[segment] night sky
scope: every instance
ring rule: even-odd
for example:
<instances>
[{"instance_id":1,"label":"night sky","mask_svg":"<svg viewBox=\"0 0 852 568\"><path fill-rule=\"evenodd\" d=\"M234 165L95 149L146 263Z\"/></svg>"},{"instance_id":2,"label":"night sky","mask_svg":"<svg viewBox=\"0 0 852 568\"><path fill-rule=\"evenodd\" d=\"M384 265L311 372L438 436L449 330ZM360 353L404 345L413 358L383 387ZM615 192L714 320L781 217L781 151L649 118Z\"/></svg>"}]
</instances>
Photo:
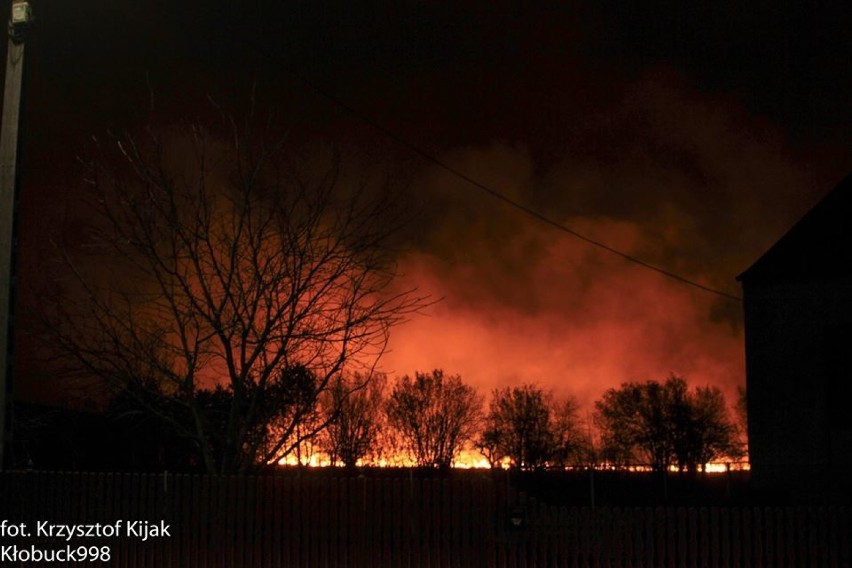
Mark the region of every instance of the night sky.
<instances>
[{"instance_id":1,"label":"night sky","mask_svg":"<svg viewBox=\"0 0 852 568\"><path fill-rule=\"evenodd\" d=\"M23 303L50 256L49 239L70 241L82 222L77 204L83 173L77 162L92 135L203 120L212 115L208 97L234 112L246 108L254 86L257 108L292 126L294 152L318 144L340 148L349 177L390 173L403 181L400 198L411 204L417 216L401 233L400 286L414 286L443 300L394 331L383 368L397 374L442 367L484 390L533 381L590 404L606 388L628 380L663 379L672 371L697 384L716 384L731 396L745 380L741 304L691 287L572 238L489 196L371 126L370 121L474 179L557 222L647 262L729 294L741 294L735 279L852 168L852 38L847 29L852 11L841 1L822 6L727 2L449 2L445 3L152 1L64 2L45 0L34 5L39 25L28 44L23 184L21 192L19 269ZM26 334L19 332L19 393L32 398L48 384L29 357Z\"/></svg>"}]
</instances>

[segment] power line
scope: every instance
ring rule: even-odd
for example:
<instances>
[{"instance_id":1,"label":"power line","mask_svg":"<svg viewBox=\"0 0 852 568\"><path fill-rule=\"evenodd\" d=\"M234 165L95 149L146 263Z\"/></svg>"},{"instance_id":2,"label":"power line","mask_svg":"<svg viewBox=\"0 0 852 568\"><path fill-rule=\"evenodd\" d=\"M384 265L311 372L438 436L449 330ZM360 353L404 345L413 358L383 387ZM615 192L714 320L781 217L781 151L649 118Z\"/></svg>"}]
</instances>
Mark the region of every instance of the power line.
<instances>
[{"instance_id":1,"label":"power line","mask_svg":"<svg viewBox=\"0 0 852 568\"><path fill-rule=\"evenodd\" d=\"M421 147L382 125L342 100L334 94L318 85L305 76L285 65L284 69L310 89L393 141L476 188L549 226L594 246L616 255L628 261L700 290L731 300L741 302L742 298L717 289L712 288L663 268L656 266L578 232L515 200L475 179L446 163ZM255 52L267 58L275 59L278 64L282 63L282 57L271 53L244 39L244 43Z\"/></svg>"}]
</instances>

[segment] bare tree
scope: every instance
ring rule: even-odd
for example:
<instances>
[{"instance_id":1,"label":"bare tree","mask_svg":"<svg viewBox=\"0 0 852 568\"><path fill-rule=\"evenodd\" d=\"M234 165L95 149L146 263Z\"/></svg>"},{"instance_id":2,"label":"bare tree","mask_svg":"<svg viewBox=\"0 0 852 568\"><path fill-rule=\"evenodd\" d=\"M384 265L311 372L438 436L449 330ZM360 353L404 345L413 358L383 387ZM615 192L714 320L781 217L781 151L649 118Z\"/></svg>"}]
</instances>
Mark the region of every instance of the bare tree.
<instances>
[{"instance_id":1,"label":"bare tree","mask_svg":"<svg viewBox=\"0 0 852 568\"><path fill-rule=\"evenodd\" d=\"M244 472L255 465L276 462L327 426L327 419L308 423L321 395L347 365L360 364L370 369L384 349L390 328L422 303L409 292L390 292L395 270L386 242L398 225L386 198L368 198L366 187L341 187L337 158L320 168L311 163L308 174L288 160L281 143L266 144L267 131L257 133L226 118L226 135L217 137L197 125L164 136L149 130L143 138L120 136L99 147L98 157L86 163L94 216L83 254L71 252L64 257L73 274L62 299L44 312L49 342L83 373L120 389L137 380L153 381L170 397L186 407L191 422L170 420L176 430L194 439L208 473ZM230 398L223 417L212 419L199 402L199 393L218 385L227 390ZM171 419L153 404L149 410Z\"/></svg>"},{"instance_id":2,"label":"bare tree","mask_svg":"<svg viewBox=\"0 0 852 568\"><path fill-rule=\"evenodd\" d=\"M435 370L430 373L416 373L413 379L407 375L397 379L387 402L387 413L390 425L398 432L403 447L419 466L449 468L465 444L473 438L479 426L482 400L473 387L464 384L459 375L445 375L442 370Z\"/></svg>"},{"instance_id":3,"label":"bare tree","mask_svg":"<svg viewBox=\"0 0 852 568\"><path fill-rule=\"evenodd\" d=\"M357 373L349 376L341 375L335 378L331 387L324 395L322 402L322 410L327 419L328 425L321 437L321 445L333 465L342 464L347 467L355 467L360 461L372 456L376 457L380 452L380 439L383 429L385 376L380 374L372 377Z\"/></svg>"},{"instance_id":4,"label":"bare tree","mask_svg":"<svg viewBox=\"0 0 852 568\"><path fill-rule=\"evenodd\" d=\"M686 439L685 451L678 454L678 464L681 469L703 470L707 463L717 459L740 459L744 454L744 448L739 439L740 433L735 421L730 416L724 395L718 387L696 387L689 397L689 405L690 411L688 420L680 431Z\"/></svg>"},{"instance_id":5,"label":"bare tree","mask_svg":"<svg viewBox=\"0 0 852 568\"><path fill-rule=\"evenodd\" d=\"M602 399L596 402L595 422L600 430L605 456L619 460L619 464L650 464L655 470L664 471L673 463L674 455L670 410L663 385L656 381L649 381L645 383L623 383L619 389L610 389L605 392Z\"/></svg>"},{"instance_id":6,"label":"bare tree","mask_svg":"<svg viewBox=\"0 0 852 568\"><path fill-rule=\"evenodd\" d=\"M723 457L737 458L741 450L736 439L736 427L729 416L723 395L717 387L696 388L691 393L684 379L672 375L665 382L623 383L619 389L609 389L596 404L595 421L601 433L605 456L622 464L649 463L655 470L664 471L674 464L681 469L697 470L712 460Z\"/></svg>"},{"instance_id":7,"label":"bare tree","mask_svg":"<svg viewBox=\"0 0 852 568\"><path fill-rule=\"evenodd\" d=\"M518 387L494 390L485 422L485 429L476 445L494 468L508 457L511 467L521 469L539 469L550 466L565 466L572 458L579 457L587 441L582 435L578 426L577 413L578 407L574 399L557 400L551 392L547 392L535 385L529 384Z\"/></svg>"}]
</instances>

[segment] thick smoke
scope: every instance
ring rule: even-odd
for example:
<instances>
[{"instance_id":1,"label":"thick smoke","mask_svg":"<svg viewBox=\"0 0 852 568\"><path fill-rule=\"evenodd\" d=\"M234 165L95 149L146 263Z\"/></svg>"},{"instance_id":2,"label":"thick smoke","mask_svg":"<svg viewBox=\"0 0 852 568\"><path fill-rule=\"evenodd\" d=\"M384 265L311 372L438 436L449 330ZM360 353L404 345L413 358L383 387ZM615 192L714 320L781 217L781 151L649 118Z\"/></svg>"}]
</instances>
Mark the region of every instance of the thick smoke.
<instances>
[{"instance_id":1,"label":"thick smoke","mask_svg":"<svg viewBox=\"0 0 852 568\"><path fill-rule=\"evenodd\" d=\"M741 304L686 285L576 239L498 201L436 166L424 172L414 184L423 209L415 248L400 259L404 282L443 299L428 312L394 331L384 365L398 373L441 367L459 374L482 390L533 381L577 398L588 407L608 388L629 380L664 379L670 372L686 377L692 384L720 386L731 400L745 379ZM589 118L562 158L543 169L524 145L496 142L486 147L464 148L444 154L441 159L500 192L589 237L702 284L738 296L740 291L734 277L755 260L824 192L791 157L781 133L728 99L700 96L672 73L654 72L632 85L614 107Z\"/></svg>"}]
</instances>

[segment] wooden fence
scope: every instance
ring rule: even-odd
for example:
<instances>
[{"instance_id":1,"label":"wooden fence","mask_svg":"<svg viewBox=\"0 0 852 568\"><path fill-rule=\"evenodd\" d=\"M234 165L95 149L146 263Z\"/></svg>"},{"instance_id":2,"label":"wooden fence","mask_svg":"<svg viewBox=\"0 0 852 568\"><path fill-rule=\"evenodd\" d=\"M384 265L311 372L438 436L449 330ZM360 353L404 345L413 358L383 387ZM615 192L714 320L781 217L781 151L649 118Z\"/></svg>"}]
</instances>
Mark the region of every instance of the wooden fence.
<instances>
[{"instance_id":1,"label":"wooden fence","mask_svg":"<svg viewBox=\"0 0 852 568\"><path fill-rule=\"evenodd\" d=\"M93 563L100 566L205 568L210 567L507 567L592 566L647 567L850 567L850 509L846 507L723 507L690 508L680 507L551 507L523 497L490 476L466 476L458 478L297 476L221 477L162 474L0 472L0 521L6 520L0 533L0 565L17 565L10 562L10 545L26 551L108 546L110 561ZM117 536L58 538L39 537L36 529L59 524L101 524L102 534L120 522ZM146 520L159 529L167 525L168 536L154 536L146 540L127 534L127 528L134 520Z\"/></svg>"}]
</instances>

